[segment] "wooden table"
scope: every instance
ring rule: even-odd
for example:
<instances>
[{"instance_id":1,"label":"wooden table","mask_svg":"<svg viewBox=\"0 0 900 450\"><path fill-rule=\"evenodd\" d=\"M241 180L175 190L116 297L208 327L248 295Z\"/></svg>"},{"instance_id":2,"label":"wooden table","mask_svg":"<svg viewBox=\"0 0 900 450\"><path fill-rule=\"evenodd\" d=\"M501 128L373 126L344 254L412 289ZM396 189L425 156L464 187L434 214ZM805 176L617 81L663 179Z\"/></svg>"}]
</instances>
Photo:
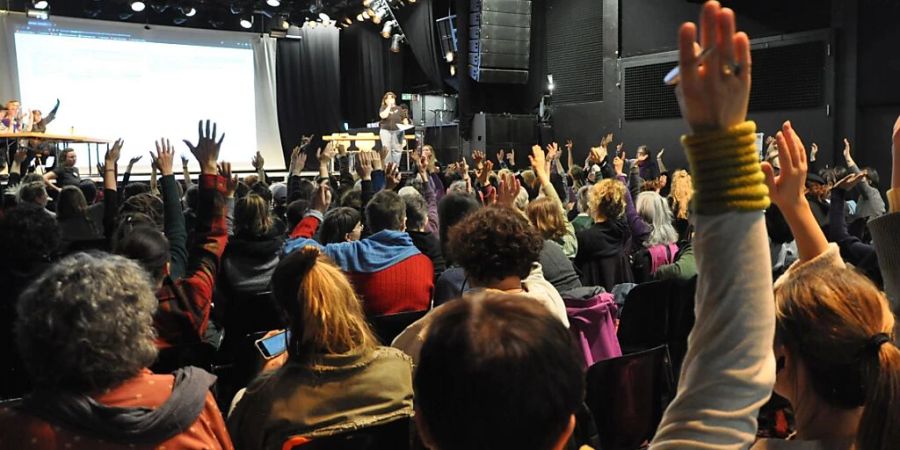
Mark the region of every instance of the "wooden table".
<instances>
[{"instance_id":1,"label":"wooden table","mask_svg":"<svg viewBox=\"0 0 900 450\"><path fill-rule=\"evenodd\" d=\"M37 139L45 141L57 142L64 148L74 144L83 144L87 145L88 151L88 175L92 174L94 164L94 160L100 161L99 151L101 145L105 145L108 151L111 140L84 136L56 134L32 132L18 133L0 132L0 139L5 140L7 155L9 149L10 141L15 140L20 140ZM93 146L94 153L91 152ZM58 158L58 154L53 156Z\"/></svg>"},{"instance_id":2,"label":"wooden table","mask_svg":"<svg viewBox=\"0 0 900 450\"><path fill-rule=\"evenodd\" d=\"M361 151L374 151L377 142L380 142L380 135L375 133L360 133L356 134L344 133L332 133L334 134L322 137L323 141L332 142L336 145L344 145L345 148L350 148L352 143L355 147L359 150L349 151L352 158L354 153ZM402 151L407 154L407 159L406 170L409 171L411 167L409 156L410 148ZM412 134L406 134L403 136L405 140L416 140L416 135Z\"/></svg>"}]
</instances>

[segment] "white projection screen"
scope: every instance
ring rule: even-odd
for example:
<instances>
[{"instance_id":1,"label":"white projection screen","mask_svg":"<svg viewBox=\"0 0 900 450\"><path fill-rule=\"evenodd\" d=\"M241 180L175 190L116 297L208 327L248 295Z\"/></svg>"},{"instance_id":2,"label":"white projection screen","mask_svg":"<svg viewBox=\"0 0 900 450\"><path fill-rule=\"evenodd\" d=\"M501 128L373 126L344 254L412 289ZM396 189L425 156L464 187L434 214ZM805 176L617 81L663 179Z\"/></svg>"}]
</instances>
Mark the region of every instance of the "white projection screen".
<instances>
[{"instance_id":1,"label":"white projection screen","mask_svg":"<svg viewBox=\"0 0 900 450\"><path fill-rule=\"evenodd\" d=\"M58 99L62 102L56 120L49 125L47 133L69 134L114 140L120 137L126 142L120 162L122 168L132 156L144 155L134 168L134 173L148 173L150 168L149 152L158 138L165 137L172 141L177 154L190 157L192 170L199 169L182 140L197 141L197 121L207 118L217 123L219 133L226 133L219 159L232 162L236 170L251 170L250 158L258 150L262 152L269 169L285 169L276 120L274 90L273 61L253 52L266 52L266 43L256 34L152 26L148 31L143 25L54 17L49 20L34 20L19 16L7 23L6 38L14 38L13 54L19 95L23 109L40 109L46 115ZM89 170L87 148L76 144L83 175Z\"/></svg>"}]
</instances>

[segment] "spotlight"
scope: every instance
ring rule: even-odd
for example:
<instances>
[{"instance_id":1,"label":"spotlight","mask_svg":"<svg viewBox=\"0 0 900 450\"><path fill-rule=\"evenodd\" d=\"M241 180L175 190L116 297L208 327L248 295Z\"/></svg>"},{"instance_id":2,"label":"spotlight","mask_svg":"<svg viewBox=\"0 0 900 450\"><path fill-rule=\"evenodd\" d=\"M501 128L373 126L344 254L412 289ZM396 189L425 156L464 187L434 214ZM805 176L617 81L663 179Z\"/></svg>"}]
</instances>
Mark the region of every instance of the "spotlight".
<instances>
[{"instance_id":1,"label":"spotlight","mask_svg":"<svg viewBox=\"0 0 900 450\"><path fill-rule=\"evenodd\" d=\"M369 7L369 6L372 2L372 0L363 0L362 4L363 4L364 7Z\"/></svg>"},{"instance_id":2,"label":"spotlight","mask_svg":"<svg viewBox=\"0 0 900 450\"><path fill-rule=\"evenodd\" d=\"M365 18L363 14L358 14L356 17L357 21L361 22L365 20Z\"/></svg>"},{"instance_id":3,"label":"spotlight","mask_svg":"<svg viewBox=\"0 0 900 450\"><path fill-rule=\"evenodd\" d=\"M132 1L130 6L131 6L132 11L137 12L141 12L145 10L146 6L145 2L141 1Z\"/></svg>"},{"instance_id":4,"label":"spotlight","mask_svg":"<svg viewBox=\"0 0 900 450\"><path fill-rule=\"evenodd\" d=\"M382 36L386 39L388 39L391 37L392 31L396 23L396 22L392 20L385 23L383 28L381 32Z\"/></svg>"},{"instance_id":5,"label":"spotlight","mask_svg":"<svg viewBox=\"0 0 900 450\"><path fill-rule=\"evenodd\" d=\"M397 34L393 36L392 41L390 47L390 51L394 53L399 53L401 49L400 46L404 38L403 35Z\"/></svg>"},{"instance_id":6,"label":"spotlight","mask_svg":"<svg viewBox=\"0 0 900 450\"><path fill-rule=\"evenodd\" d=\"M327 23L327 22L331 21L331 19L329 15L327 13L323 12L318 14L319 17L323 23Z\"/></svg>"},{"instance_id":7,"label":"spotlight","mask_svg":"<svg viewBox=\"0 0 900 450\"><path fill-rule=\"evenodd\" d=\"M363 11L361 14L364 20L370 19L371 16L369 15L368 11Z\"/></svg>"},{"instance_id":8,"label":"spotlight","mask_svg":"<svg viewBox=\"0 0 900 450\"><path fill-rule=\"evenodd\" d=\"M241 17L240 22L240 26L245 29L249 29L252 28L253 24L253 17L249 15L245 15Z\"/></svg>"},{"instance_id":9,"label":"spotlight","mask_svg":"<svg viewBox=\"0 0 900 450\"><path fill-rule=\"evenodd\" d=\"M266 2L269 6L274 7L278 7L281 5L281 1L279 0L267 0Z\"/></svg>"},{"instance_id":10,"label":"spotlight","mask_svg":"<svg viewBox=\"0 0 900 450\"><path fill-rule=\"evenodd\" d=\"M454 61L455 57L455 55L453 51L451 50L452 51L448 51L445 56L445 60L449 63L451 63Z\"/></svg>"},{"instance_id":11,"label":"spotlight","mask_svg":"<svg viewBox=\"0 0 900 450\"><path fill-rule=\"evenodd\" d=\"M50 3L46 0L33 0L32 2L33 8L40 10L44 10L48 8Z\"/></svg>"},{"instance_id":12,"label":"spotlight","mask_svg":"<svg viewBox=\"0 0 900 450\"><path fill-rule=\"evenodd\" d=\"M547 87L548 91L552 96L553 90L554 92L555 86L554 79L552 74L548 74L547 77L548 82Z\"/></svg>"},{"instance_id":13,"label":"spotlight","mask_svg":"<svg viewBox=\"0 0 900 450\"><path fill-rule=\"evenodd\" d=\"M380 9L376 11L375 12L373 16L372 14L372 22L377 25L380 24L385 14L385 10Z\"/></svg>"},{"instance_id":14,"label":"spotlight","mask_svg":"<svg viewBox=\"0 0 900 450\"><path fill-rule=\"evenodd\" d=\"M345 17L343 21L346 26L348 26L352 25L353 22L352 21L349 17Z\"/></svg>"},{"instance_id":15,"label":"spotlight","mask_svg":"<svg viewBox=\"0 0 900 450\"><path fill-rule=\"evenodd\" d=\"M456 69L455 65L451 65L450 68L450 73L451 77L457 76L456 75Z\"/></svg>"}]
</instances>

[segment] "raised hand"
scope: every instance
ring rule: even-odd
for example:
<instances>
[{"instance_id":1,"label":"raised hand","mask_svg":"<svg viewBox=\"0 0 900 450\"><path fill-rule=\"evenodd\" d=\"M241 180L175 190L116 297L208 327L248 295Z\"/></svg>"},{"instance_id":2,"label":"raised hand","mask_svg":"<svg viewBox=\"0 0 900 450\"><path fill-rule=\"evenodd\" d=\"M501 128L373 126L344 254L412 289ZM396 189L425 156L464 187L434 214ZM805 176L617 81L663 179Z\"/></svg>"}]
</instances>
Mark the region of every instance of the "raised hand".
<instances>
[{"instance_id":1,"label":"raised hand","mask_svg":"<svg viewBox=\"0 0 900 450\"><path fill-rule=\"evenodd\" d=\"M658 159L662 159L664 154L665 149L663 148L661 148L661 149L657 154L656 158Z\"/></svg>"},{"instance_id":2,"label":"raised hand","mask_svg":"<svg viewBox=\"0 0 900 450\"><path fill-rule=\"evenodd\" d=\"M489 160L485 160L482 170L478 174L478 180L482 186L486 186L488 183L488 179L489 175L493 169L493 162Z\"/></svg>"},{"instance_id":3,"label":"raised hand","mask_svg":"<svg viewBox=\"0 0 900 450\"><path fill-rule=\"evenodd\" d=\"M401 180L401 176L398 164L392 163L388 163L385 169L386 189L393 190L400 184Z\"/></svg>"},{"instance_id":4,"label":"raised hand","mask_svg":"<svg viewBox=\"0 0 900 450\"><path fill-rule=\"evenodd\" d=\"M332 142L328 142L323 150L321 148L317 150L317 158L321 164L329 164L332 160L335 154L334 146Z\"/></svg>"},{"instance_id":5,"label":"raised hand","mask_svg":"<svg viewBox=\"0 0 900 450\"><path fill-rule=\"evenodd\" d=\"M418 174L423 180L423 181L427 180L428 176L428 157L420 154L416 159Z\"/></svg>"},{"instance_id":6,"label":"raised hand","mask_svg":"<svg viewBox=\"0 0 900 450\"><path fill-rule=\"evenodd\" d=\"M463 157L459 163L457 167L458 168L458 172L462 177L464 179L468 179L469 177L469 168L468 163L465 157Z\"/></svg>"},{"instance_id":7,"label":"raised hand","mask_svg":"<svg viewBox=\"0 0 900 450\"><path fill-rule=\"evenodd\" d=\"M498 192L496 198L496 204L499 206L514 208L516 198L517 198L520 188L520 184L518 180L514 175L507 173L502 176L500 182Z\"/></svg>"},{"instance_id":8,"label":"raised hand","mask_svg":"<svg viewBox=\"0 0 900 450\"><path fill-rule=\"evenodd\" d=\"M251 163L252 165L257 171L265 167L264 166L265 161L260 152L261 151L257 151L253 157L251 159Z\"/></svg>"},{"instance_id":9,"label":"raised hand","mask_svg":"<svg viewBox=\"0 0 900 450\"><path fill-rule=\"evenodd\" d=\"M15 163L20 165L22 163L27 159L28 154L27 150L26 150L22 148L17 149L17 150L14 155L14 159L13 159Z\"/></svg>"},{"instance_id":10,"label":"raised hand","mask_svg":"<svg viewBox=\"0 0 900 450\"><path fill-rule=\"evenodd\" d=\"M235 194L238 184L238 176L232 174L232 167L230 162L223 162L217 165L217 170L219 175L224 178L225 184L226 196L229 198L233 198Z\"/></svg>"},{"instance_id":11,"label":"raised hand","mask_svg":"<svg viewBox=\"0 0 900 450\"><path fill-rule=\"evenodd\" d=\"M319 185L316 192L313 194L311 209L316 210L324 214L332 202L332 194L327 181L322 181Z\"/></svg>"},{"instance_id":12,"label":"raised hand","mask_svg":"<svg viewBox=\"0 0 900 450\"><path fill-rule=\"evenodd\" d=\"M606 147L592 147L589 154L588 161L590 163L594 163L598 164L602 163L603 158L601 157L602 153L600 152Z\"/></svg>"},{"instance_id":13,"label":"raised hand","mask_svg":"<svg viewBox=\"0 0 900 450\"><path fill-rule=\"evenodd\" d=\"M505 150L501 148L497 154L497 161L499 162L503 162L505 157Z\"/></svg>"},{"instance_id":14,"label":"raised hand","mask_svg":"<svg viewBox=\"0 0 900 450\"><path fill-rule=\"evenodd\" d=\"M535 175L542 184L549 179L547 164L547 160L544 152L539 145L534 145L532 148L532 154L528 156Z\"/></svg>"},{"instance_id":15,"label":"raised hand","mask_svg":"<svg viewBox=\"0 0 900 450\"><path fill-rule=\"evenodd\" d=\"M198 121L198 143L195 145L185 139L183 142L186 144L200 164L202 174L211 175L217 174L217 164L220 148L225 136L224 132L216 141L217 135L216 124L207 120L205 126L205 131L203 121Z\"/></svg>"},{"instance_id":16,"label":"raised hand","mask_svg":"<svg viewBox=\"0 0 900 450\"><path fill-rule=\"evenodd\" d=\"M174 149L168 139L161 138L160 140L155 142L156 146L156 156L151 151L150 156L153 161L155 166L159 168L160 173L165 176L174 174Z\"/></svg>"},{"instance_id":17,"label":"raised hand","mask_svg":"<svg viewBox=\"0 0 900 450\"><path fill-rule=\"evenodd\" d=\"M142 159L142 155L137 155L139 156L132 157L129 161L128 166L131 167Z\"/></svg>"},{"instance_id":18,"label":"raised hand","mask_svg":"<svg viewBox=\"0 0 900 450\"><path fill-rule=\"evenodd\" d=\"M697 26L692 23L684 23L679 30L679 64L681 80L676 90L682 115L693 133L721 130L736 126L746 120L751 81L751 56L748 36L742 32L735 33L735 14L730 8L722 8L718 2L710 1L703 6L700 23L701 33L699 46L697 42ZM710 52L701 66L700 55L703 50Z\"/></svg>"},{"instance_id":19,"label":"raised hand","mask_svg":"<svg viewBox=\"0 0 900 450\"><path fill-rule=\"evenodd\" d=\"M548 161L553 161L557 159L560 155L558 144L555 142L553 142L547 146L546 159Z\"/></svg>"},{"instance_id":20,"label":"raised hand","mask_svg":"<svg viewBox=\"0 0 900 450\"><path fill-rule=\"evenodd\" d=\"M813 162L817 160L816 159L818 151L818 147L816 143L812 143L810 147L810 156L809 161Z\"/></svg>"},{"instance_id":21,"label":"raised hand","mask_svg":"<svg viewBox=\"0 0 900 450\"><path fill-rule=\"evenodd\" d=\"M573 147L573 143L572 139L566 139L565 147L567 150L567 151L571 152Z\"/></svg>"},{"instance_id":22,"label":"raised hand","mask_svg":"<svg viewBox=\"0 0 900 450\"><path fill-rule=\"evenodd\" d=\"M833 189L837 189L841 190L848 191L852 189L862 181L864 180L867 174L866 172L862 172L858 173L852 173L846 176L840 180L833 185Z\"/></svg>"},{"instance_id":23,"label":"raised hand","mask_svg":"<svg viewBox=\"0 0 900 450\"><path fill-rule=\"evenodd\" d=\"M483 151L475 150L474 149L472 156L474 164L474 166L476 170L481 170L485 156Z\"/></svg>"},{"instance_id":24,"label":"raised hand","mask_svg":"<svg viewBox=\"0 0 900 450\"><path fill-rule=\"evenodd\" d=\"M625 143L621 142L616 145L616 155L624 155L625 153L624 148L624 144Z\"/></svg>"},{"instance_id":25,"label":"raised hand","mask_svg":"<svg viewBox=\"0 0 900 450\"><path fill-rule=\"evenodd\" d=\"M121 150L125 142L121 139L117 139L114 143L112 147L106 152L105 157L105 168L114 168L117 164L121 154Z\"/></svg>"},{"instance_id":26,"label":"raised hand","mask_svg":"<svg viewBox=\"0 0 900 450\"><path fill-rule=\"evenodd\" d=\"M620 156L616 156L613 161L613 165L616 175L619 176L624 174L623 170L626 154L625 156L624 151Z\"/></svg>"},{"instance_id":27,"label":"raised hand","mask_svg":"<svg viewBox=\"0 0 900 450\"><path fill-rule=\"evenodd\" d=\"M311 142L315 135L313 134L309 136L302 135L301 137L301 141L300 146L303 147L307 145Z\"/></svg>"},{"instance_id":28,"label":"raised hand","mask_svg":"<svg viewBox=\"0 0 900 450\"><path fill-rule=\"evenodd\" d=\"M843 141L844 145L843 150L843 155L846 161L852 161L851 149L851 145L848 139L844 137Z\"/></svg>"},{"instance_id":29,"label":"raised hand","mask_svg":"<svg viewBox=\"0 0 900 450\"><path fill-rule=\"evenodd\" d=\"M511 148L509 152L507 154L507 160L508 160L510 164L514 165L515 163L515 149L513 148Z\"/></svg>"},{"instance_id":30,"label":"raised hand","mask_svg":"<svg viewBox=\"0 0 900 450\"><path fill-rule=\"evenodd\" d=\"M789 121L784 123L783 130L775 136L779 147L780 173L776 176L771 165L767 163L762 163L762 169L766 177L766 183L769 189L769 195L771 199L785 215L794 214L799 210L804 208L808 209L808 203L805 197L805 185L808 166L806 151L802 142L793 129Z\"/></svg>"},{"instance_id":31,"label":"raised hand","mask_svg":"<svg viewBox=\"0 0 900 450\"><path fill-rule=\"evenodd\" d=\"M371 180L371 175L373 171L373 159L380 157L375 152L369 151L362 151L357 154L357 160L356 171L361 180Z\"/></svg>"}]
</instances>

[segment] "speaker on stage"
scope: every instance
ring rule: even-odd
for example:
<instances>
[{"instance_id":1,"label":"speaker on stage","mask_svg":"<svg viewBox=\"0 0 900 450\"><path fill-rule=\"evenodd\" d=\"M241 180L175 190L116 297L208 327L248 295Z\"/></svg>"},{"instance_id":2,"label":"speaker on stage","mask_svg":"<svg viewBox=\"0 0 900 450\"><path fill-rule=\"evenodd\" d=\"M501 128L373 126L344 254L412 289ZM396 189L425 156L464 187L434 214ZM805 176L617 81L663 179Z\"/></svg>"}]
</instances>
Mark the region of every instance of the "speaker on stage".
<instances>
[{"instance_id":1,"label":"speaker on stage","mask_svg":"<svg viewBox=\"0 0 900 450\"><path fill-rule=\"evenodd\" d=\"M532 4L530 0L472 0L470 17L469 70L471 78L482 83L506 83L523 84L527 83L530 54L531 21Z\"/></svg>"},{"instance_id":2,"label":"speaker on stage","mask_svg":"<svg viewBox=\"0 0 900 450\"><path fill-rule=\"evenodd\" d=\"M493 159L497 151L502 148L506 150L515 149L516 153L517 164L527 164L527 156L530 152L531 146L537 143L537 118L533 115L495 114L478 113L473 117L471 146L472 150L481 150L486 152L487 157Z\"/></svg>"}]
</instances>

